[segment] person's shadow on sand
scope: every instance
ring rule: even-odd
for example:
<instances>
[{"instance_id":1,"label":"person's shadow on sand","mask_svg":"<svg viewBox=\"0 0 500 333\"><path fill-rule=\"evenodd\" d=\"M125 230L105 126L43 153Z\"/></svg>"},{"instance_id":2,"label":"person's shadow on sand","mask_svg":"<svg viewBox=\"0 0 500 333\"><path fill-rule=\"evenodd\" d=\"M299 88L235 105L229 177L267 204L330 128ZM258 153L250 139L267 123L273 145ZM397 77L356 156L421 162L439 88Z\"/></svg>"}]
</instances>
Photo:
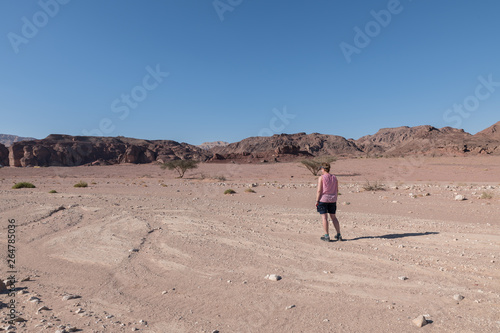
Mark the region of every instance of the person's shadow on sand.
<instances>
[{"instance_id":1,"label":"person's shadow on sand","mask_svg":"<svg viewBox=\"0 0 500 333\"><path fill-rule=\"evenodd\" d=\"M384 239L392 239L417 236L422 236L439 234L439 232L426 232L424 233L408 233L394 234L390 234L379 236L367 236L359 237L351 239L344 239L344 241L352 241L364 239L373 239L377 238Z\"/></svg>"}]
</instances>

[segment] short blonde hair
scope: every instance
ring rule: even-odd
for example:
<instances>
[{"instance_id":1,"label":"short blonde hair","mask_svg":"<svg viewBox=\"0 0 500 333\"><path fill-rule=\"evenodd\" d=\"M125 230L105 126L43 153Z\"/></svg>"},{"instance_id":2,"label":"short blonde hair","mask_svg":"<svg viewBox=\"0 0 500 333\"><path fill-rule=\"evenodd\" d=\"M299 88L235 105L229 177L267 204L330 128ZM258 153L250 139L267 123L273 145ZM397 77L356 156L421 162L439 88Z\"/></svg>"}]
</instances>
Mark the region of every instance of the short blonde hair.
<instances>
[{"instance_id":1,"label":"short blonde hair","mask_svg":"<svg viewBox=\"0 0 500 333\"><path fill-rule=\"evenodd\" d=\"M330 164L325 162L321 164L321 168L325 170L326 172L330 172Z\"/></svg>"}]
</instances>

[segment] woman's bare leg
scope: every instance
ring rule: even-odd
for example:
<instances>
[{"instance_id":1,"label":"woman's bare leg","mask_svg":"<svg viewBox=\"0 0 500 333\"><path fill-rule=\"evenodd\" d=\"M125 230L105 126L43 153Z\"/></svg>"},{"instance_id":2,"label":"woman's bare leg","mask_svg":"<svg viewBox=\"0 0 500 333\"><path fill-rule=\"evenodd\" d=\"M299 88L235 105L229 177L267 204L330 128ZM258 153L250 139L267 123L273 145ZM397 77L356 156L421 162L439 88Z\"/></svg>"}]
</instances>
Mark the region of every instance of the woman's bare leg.
<instances>
[{"instance_id":1,"label":"woman's bare leg","mask_svg":"<svg viewBox=\"0 0 500 333\"><path fill-rule=\"evenodd\" d=\"M328 214L324 213L326 214L321 214L323 226L325 233L325 234L329 234L329 229L328 218Z\"/></svg>"},{"instance_id":2,"label":"woman's bare leg","mask_svg":"<svg viewBox=\"0 0 500 333\"><path fill-rule=\"evenodd\" d=\"M340 227L338 219L337 219L335 214L330 214L331 220L332 218L332 223L334 227L336 230L337 234L340 234Z\"/></svg>"}]
</instances>

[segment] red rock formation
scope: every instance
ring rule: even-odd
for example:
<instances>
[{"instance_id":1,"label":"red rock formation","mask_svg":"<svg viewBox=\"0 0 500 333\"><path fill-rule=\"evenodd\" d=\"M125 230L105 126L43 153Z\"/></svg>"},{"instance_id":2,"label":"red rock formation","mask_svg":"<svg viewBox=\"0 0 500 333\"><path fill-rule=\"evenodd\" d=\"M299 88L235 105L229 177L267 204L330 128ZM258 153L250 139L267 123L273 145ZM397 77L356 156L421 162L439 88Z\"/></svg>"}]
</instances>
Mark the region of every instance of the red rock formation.
<instances>
[{"instance_id":1,"label":"red rock formation","mask_svg":"<svg viewBox=\"0 0 500 333\"><path fill-rule=\"evenodd\" d=\"M162 162L174 159L188 159L205 160L209 158L210 154L194 146L167 140L158 140L152 141L119 137L115 138L105 137L91 137L60 135L51 135L42 140L25 141L14 143L9 149L9 161L11 166L21 167L32 166L76 166L86 164L145 163L149 163L157 161Z\"/></svg>"},{"instance_id":2,"label":"red rock formation","mask_svg":"<svg viewBox=\"0 0 500 333\"><path fill-rule=\"evenodd\" d=\"M474 137L477 137L492 140L500 140L500 121L486 129L475 134Z\"/></svg>"},{"instance_id":3,"label":"red rock formation","mask_svg":"<svg viewBox=\"0 0 500 333\"><path fill-rule=\"evenodd\" d=\"M388 128L379 130L376 134L365 136L355 141L358 147L366 153L370 155L399 156L405 156L411 154L434 155L461 155L469 153L500 153L496 148L499 140L496 140L497 145L494 144L495 140L489 142L483 138L470 135L462 130L449 127L445 127L440 129L430 126L418 126L416 127L408 127Z\"/></svg>"},{"instance_id":4,"label":"red rock formation","mask_svg":"<svg viewBox=\"0 0 500 333\"><path fill-rule=\"evenodd\" d=\"M361 152L354 143L340 136L326 135L315 133L312 134L299 133L295 134L277 134L270 137L250 137L239 142L233 143L223 147L215 147L210 150L212 153L217 154L224 159L236 159L249 162L254 160L287 161L300 158L323 155L353 156Z\"/></svg>"},{"instance_id":5,"label":"red rock formation","mask_svg":"<svg viewBox=\"0 0 500 333\"><path fill-rule=\"evenodd\" d=\"M0 166L8 166L9 164L9 150L2 144L0 144Z\"/></svg>"}]
</instances>

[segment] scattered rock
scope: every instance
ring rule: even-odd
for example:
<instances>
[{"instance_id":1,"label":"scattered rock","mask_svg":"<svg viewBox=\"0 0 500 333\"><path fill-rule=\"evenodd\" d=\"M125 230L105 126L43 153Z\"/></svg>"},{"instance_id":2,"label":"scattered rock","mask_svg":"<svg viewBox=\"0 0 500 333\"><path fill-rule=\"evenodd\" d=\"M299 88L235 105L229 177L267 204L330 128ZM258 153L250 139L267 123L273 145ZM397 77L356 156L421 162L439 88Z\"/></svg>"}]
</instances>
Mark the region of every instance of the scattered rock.
<instances>
[{"instance_id":1,"label":"scattered rock","mask_svg":"<svg viewBox=\"0 0 500 333\"><path fill-rule=\"evenodd\" d=\"M403 281L408 279L409 278L405 276L404 276L397 277L401 280L403 280Z\"/></svg>"},{"instance_id":2,"label":"scattered rock","mask_svg":"<svg viewBox=\"0 0 500 333\"><path fill-rule=\"evenodd\" d=\"M37 313L40 313L40 311L45 310L50 310L47 306L44 306L40 307L37 311Z\"/></svg>"},{"instance_id":3,"label":"scattered rock","mask_svg":"<svg viewBox=\"0 0 500 333\"><path fill-rule=\"evenodd\" d=\"M278 281L282 279L282 277L278 275L274 274L269 274L271 275L266 275L266 277L265 278L272 281Z\"/></svg>"},{"instance_id":4,"label":"scattered rock","mask_svg":"<svg viewBox=\"0 0 500 333\"><path fill-rule=\"evenodd\" d=\"M467 200L466 199L464 195L456 195L454 199L454 200L459 201Z\"/></svg>"},{"instance_id":5,"label":"scattered rock","mask_svg":"<svg viewBox=\"0 0 500 333\"><path fill-rule=\"evenodd\" d=\"M291 305L286 307L287 310L290 309L297 307L295 305Z\"/></svg>"},{"instance_id":6,"label":"scattered rock","mask_svg":"<svg viewBox=\"0 0 500 333\"><path fill-rule=\"evenodd\" d=\"M18 317L16 318L12 321L20 323L22 322L26 322L27 320L21 317Z\"/></svg>"},{"instance_id":7,"label":"scattered rock","mask_svg":"<svg viewBox=\"0 0 500 333\"><path fill-rule=\"evenodd\" d=\"M31 281L31 280L30 276L26 276L28 277L21 279L21 282L30 281Z\"/></svg>"},{"instance_id":8,"label":"scattered rock","mask_svg":"<svg viewBox=\"0 0 500 333\"><path fill-rule=\"evenodd\" d=\"M426 325L427 323L427 322L426 318L422 315L421 315L416 318L412 320L413 324L414 324L418 327L422 327Z\"/></svg>"},{"instance_id":9,"label":"scattered rock","mask_svg":"<svg viewBox=\"0 0 500 333\"><path fill-rule=\"evenodd\" d=\"M7 290L7 288L5 284L1 279L0 281L0 292L2 292L6 290Z\"/></svg>"},{"instance_id":10,"label":"scattered rock","mask_svg":"<svg viewBox=\"0 0 500 333\"><path fill-rule=\"evenodd\" d=\"M457 294L453 296L454 300L459 301L463 300L465 297L459 294Z\"/></svg>"},{"instance_id":11,"label":"scattered rock","mask_svg":"<svg viewBox=\"0 0 500 333\"><path fill-rule=\"evenodd\" d=\"M39 303L41 302L40 298L33 296L29 298L28 301L34 303Z\"/></svg>"},{"instance_id":12,"label":"scattered rock","mask_svg":"<svg viewBox=\"0 0 500 333\"><path fill-rule=\"evenodd\" d=\"M66 295L64 296L63 296L62 300L67 301L73 299L77 299L82 297L78 295Z\"/></svg>"},{"instance_id":13,"label":"scattered rock","mask_svg":"<svg viewBox=\"0 0 500 333\"><path fill-rule=\"evenodd\" d=\"M84 312L85 311L81 308L78 308L75 312L75 313L80 314Z\"/></svg>"}]
</instances>

